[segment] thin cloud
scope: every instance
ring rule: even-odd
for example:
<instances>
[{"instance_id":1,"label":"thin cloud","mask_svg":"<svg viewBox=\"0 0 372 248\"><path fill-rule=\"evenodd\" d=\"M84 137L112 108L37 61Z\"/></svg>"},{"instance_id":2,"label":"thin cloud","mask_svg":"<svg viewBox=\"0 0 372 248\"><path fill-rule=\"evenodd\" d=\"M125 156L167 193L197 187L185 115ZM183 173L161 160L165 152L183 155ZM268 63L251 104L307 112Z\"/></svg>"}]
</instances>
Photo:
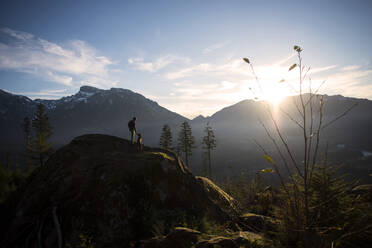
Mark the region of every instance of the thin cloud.
<instances>
[{"instance_id":1,"label":"thin cloud","mask_svg":"<svg viewBox=\"0 0 372 248\"><path fill-rule=\"evenodd\" d=\"M296 55L291 53L290 55L271 65L256 65L254 68L260 83L260 88L252 74L249 66L241 58L237 59L229 60L225 63L200 63L183 67L163 74L165 78L173 82L168 94L158 98L162 103L172 109L189 117L195 117L194 109L198 109L198 114L210 115L219 110L223 106L230 105L242 100L257 97L261 99L266 99L276 92L281 94L288 95L298 94L299 90L298 75L298 69L288 72L288 68L292 64L288 61ZM308 74L312 79L312 86L315 90L326 79L326 83L320 93L327 94L341 94L354 97L359 97L372 98L370 80L372 74L372 70L353 65L345 68L337 65L327 65L320 67L315 67L310 70ZM307 90L309 81L305 80L303 89ZM285 79L285 83L280 83L280 79Z\"/></svg>"},{"instance_id":2,"label":"thin cloud","mask_svg":"<svg viewBox=\"0 0 372 248\"><path fill-rule=\"evenodd\" d=\"M279 66L284 64L289 61L289 60L297 55L297 53L293 53L291 54L286 58L279 61L274 64L278 66Z\"/></svg>"},{"instance_id":3,"label":"thin cloud","mask_svg":"<svg viewBox=\"0 0 372 248\"><path fill-rule=\"evenodd\" d=\"M320 92L326 94L340 94L346 96L363 98L367 98L372 99L372 86L370 83L370 79L372 75L372 69L362 69L362 68L351 70L343 70L344 68L340 70L327 76L325 88ZM316 78L319 83L323 78Z\"/></svg>"},{"instance_id":4,"label":"thin cloud","mask_svg":"<svg viewBox=\"0 0 372 248\"><path fill-rule=\"evenodd\" d=\"M349 65L351 66L346 66L341 69L344 71L350 71L360 69L360 66L358 65Z\"/></svg>"},{"instance_id":5,"label":"thin cloud","mask_svg":"<svg viewBox=\"0 0 372 248\"><path fill-rule=\"evenodd\" d=\"M170 54L168 55L162 56L158 58L153 61L145 61L144 58L140 57L134 58L130 58L128 59L128 63L134 67L136 69L142 71L146 71L154 73L166 67L171 64L178 62L187 62L191 60L187 58L180 56Z\"/></svg>"},{"instance_id":6,"label":"thin cloud","mask_svg":"<svg viewBox=\"0 0 372 248\"><path fill-rule=\"evenodd\" d=\"M229 41L224 41L226 42L217 43L210 46L204 49L203 50L203 54L211 53L212 52L216 50L224 47L229 44Z\"/></svg>"},{"instance_id":7,"label":"thin cloud","mask_svg":"<svg viewBox=\"0 0 372 248\"><path fill-rule=\"evenodd\" d=\"M251 75L245 64L244 64L240 58L235 60L231 60L224 64L201 63L199 64L183 68L176 71L166 73L164 76L166 78L172 80L188 77L196 76L201 75L210 75L208 76L214 75L219 76L228 74L237 76L237 75L241 76L245 76L249 77Z\"/></svg>"},{"instance_id":8,"label":"thin cloud","mask_svg":"<svg viewBox=\"0 0 372 248\"><path fill-rule=\"evenodd\" d=\"M46 74L50 80L51 80L58 83L68 86L72 86L72 82L73 78L69 76L61 75L54 73L50 71L47 71Z\"/></svg>"},{"instance_id":9,"label":"thin cloud","mask_svg":"<svg viewBox=\"0 0 372 248\"><path fill-rule=\"evenodd\" d=\"M309 71L311 74L315 74L321 72L327 71L337 68L337 65L332 65L328 66L322 67L312 69Z\"/></svg>"},{"instance_id":10,"label":"thin cloud","mask_svg":"<svg viewBox=\"0 0 372 248\"><path fill-rule=\"evenodd\" d=\"M99 54L97 50L83 41L79 40L74 40L61 44L54 43L25 32L13 30L8 28L2 28L0 32L7 36L10 41L6 43L0 42L0 70L10 70L34 74L46 80L72 87L79 85L81 81L89 82L92 77L100 87L106 87L111 86L115 83L111 83L109 72L109 66L114 65L116 63L108 58Z\"/></svg>"},{"instance_id":11,"label":"thin cloud","mask_svg":"<svg viewBox=\"0 0 372 248\"><path fill-rule=\"evenodd\" d=\"M157 100L160 104L189 118L193 118L196 116L201 114L205 116L210 115L226 106L230 105L244 99L251 97L245 88L246 81L216 81L210 82L197 79L199 80L186 80L174 82L170 88L170 91L161 96L157 97Z\"/></svg>"},{"instance_id":12,"label":"thin cloud","mask_svg":"<svg viewBox=\"0 0 372 248\"><path fill-rule=\"evenodd\" d=\"M250 69L245 62L241 59L234 59L222 64L202 63L182 68L175 71L168 72L163 75L166 78L170 80L175 80L183 78L198 76L210 76L208 77L217 76L224 76L237 78L237 77L241 79L243 77L248 78L252 78L252 74ZM260 78L268 78L279 81L281 77L294 75L292 74L288 74L288 66L283 64L284 62L289 60L294 55L290 55L290 56L272 65L263 65L255 66L255 70ZM314 74L326 71L333 69L337 67L336 65L327 66L311 69L309 73ZM278 77L277 79L272 78L274 77Z\"/></svg>"},{"instance_id":13,"label":"thin cloud","mask_svg":"<svg viewBox=\"0 0 372 248\"><path fill-rule=\"evenodd\" d=\"M32 99L42 98L45 99L57 99L62 97L66 95L66 89L60 89L54 90L46 89L44 90L37 91L23 92L17 92L16 94L22 95L26 95L30 97Z\"/></svg>"}]
</instances>

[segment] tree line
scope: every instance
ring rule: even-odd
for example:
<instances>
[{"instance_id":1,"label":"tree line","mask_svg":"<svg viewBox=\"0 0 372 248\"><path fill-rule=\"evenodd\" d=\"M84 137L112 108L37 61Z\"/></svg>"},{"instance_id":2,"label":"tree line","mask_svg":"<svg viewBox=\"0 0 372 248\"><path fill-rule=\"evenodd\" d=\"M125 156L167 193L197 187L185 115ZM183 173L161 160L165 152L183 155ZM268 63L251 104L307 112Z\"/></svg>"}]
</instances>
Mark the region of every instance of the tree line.
<instances>
[{"instance_id":1,"label":"tree line","mask_svg":"<svg viewBox=\"0 0 372 248\"><path fill-rule=\"evenodd\" d=\"M45 106L39 103L34 117L30 120L30 118L26 116L21 124L24 137L24 151L25 167L23 170L15 169L17 170L12 170L0 164L0 203L4 202L12 192L25 182L28 177L29 177L36 167L40 166L44 166L47 159L53 151L52 146L49 140L52 134L52 128L50 124L49 119L46 113Z\"/></svg>"},{"instance_id":2,"label":"tree line","mask_svg":"<svg viewBox=\"0 0 372 248\"><path fill-rule=\"evenodd\" d=\"M184 154L186 164L189 165L189 159L192 154L192 150L196 148L194 135L193 137L191 127L187 121L185 121L181 124L177 139L177 144L174 148L173 143L171 128L166 124L163 126L160 138L159 145L164 149L171 150L175 150L179 155ZM210 177L212 177L212 168L211 155L212 151L216 148L217 144L216 143L216 139L212 127L207 122L204 132L205 135L203 136L202 141L203 148L207 157L208 162L208 166L205 170L205 173Z\"/></svg>"},{"instance_id":3,"label":"tree line","mask_svg":"<svg viewBox=\"0 0 372 248\"><path fill-rule=\"evenodd\" d=\"M25 117L22 126L23 127L24 139L26 158L26 165L32 165L30 164L36 165L43 166L47 158L53 151L52 146L49 140L52 134L52 128L49 121L45 108L44 104L39 104L34 118L30 121L29 117Z\"/></svg>"}]
</instances>

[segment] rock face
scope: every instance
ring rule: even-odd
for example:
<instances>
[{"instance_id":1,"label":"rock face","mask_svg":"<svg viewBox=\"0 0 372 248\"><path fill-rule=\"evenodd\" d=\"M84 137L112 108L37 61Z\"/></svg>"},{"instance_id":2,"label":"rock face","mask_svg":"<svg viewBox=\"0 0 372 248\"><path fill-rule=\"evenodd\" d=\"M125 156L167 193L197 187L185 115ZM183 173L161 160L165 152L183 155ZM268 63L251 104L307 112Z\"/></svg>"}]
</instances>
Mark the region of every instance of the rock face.
<instances>
[{"instance_id":1,"label":"rock face","mask_svg":"<svg viewBox=\"0 0 372 248\"><path fill-rule=\"evenodd\" d=\"M134 147L128 141L112 136L94 134L77 137L69 144L54 153L43 168L39 168L30 178L25 187L21 189L1 207L0 247L60 247L76 247L84 243L92 243L96 247L128 247L138 241L152 238L156 232L168 233L172 227L191 222L199 218L209 218L219 222L230 221L236 212L233 199L209 180L201 177L194 177L178 156L169 151L147 148L141 153L137 153Z\"/></svg>"},{"instance_id":2,"label":"rock face","mask_svg":"<svg viewBox=\"0 0 372 248\"><path fill-rule=\"evenodd\" d=\"M183 248L240 248L261 247L269 247L264 244L263 236L250 232L240 232L230 233L229 237L204 234L194 230L186 228L180 227L175 227L168 235L164 236L158 236L145 241L141 241L140 248L172 248L176 247Z\"/></svg>"},{"instance_id":3,"label":"rock face","mask_svg":"<svg viewBox=\"0 0 372 248\"><path fill-rule=\"evenodd\" d=\"M172 248L176 247L183 248L188 248L197 243L198 239L201 234L199 231L193 230L188 228L180 227L176 227L175 229L171 231L168 235L159 237L155 237L149 240L144 241L143 240L141 245L139 246L142 248Z\"/></svg>"}]
</instances>

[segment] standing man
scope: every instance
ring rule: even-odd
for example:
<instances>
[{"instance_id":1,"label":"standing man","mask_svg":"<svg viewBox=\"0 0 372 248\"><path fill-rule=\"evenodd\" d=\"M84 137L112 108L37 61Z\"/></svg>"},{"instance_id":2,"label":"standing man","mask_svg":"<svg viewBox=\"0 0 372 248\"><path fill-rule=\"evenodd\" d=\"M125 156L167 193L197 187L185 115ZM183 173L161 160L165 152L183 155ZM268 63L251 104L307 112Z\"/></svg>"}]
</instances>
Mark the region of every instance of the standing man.
<instances>
[{"instance_id":1,"label":"standing man","mask_svg":"<svg viewBox=\"0 0 372 248\"><path fill-rule=\"evenodd\" d=\"M134 118L128 122L128 126L129 130L131 133L131 144L134 144L135 140L135 136L137 131L136 128L136 117L132 117Z\"/></svg>"}]
</instances>

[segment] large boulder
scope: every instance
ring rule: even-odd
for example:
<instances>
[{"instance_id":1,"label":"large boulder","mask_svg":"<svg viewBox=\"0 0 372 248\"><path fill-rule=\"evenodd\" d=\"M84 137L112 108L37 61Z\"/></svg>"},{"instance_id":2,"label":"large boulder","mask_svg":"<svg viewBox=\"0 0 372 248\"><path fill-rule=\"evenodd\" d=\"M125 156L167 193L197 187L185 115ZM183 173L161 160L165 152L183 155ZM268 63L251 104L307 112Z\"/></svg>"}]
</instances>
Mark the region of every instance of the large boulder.
<instances>
[{"instance_id":1,"label":"large boulder","mask_svg":"<svg viewBox=\"0 0 372 248\"><path fill-rule=\"evenodd\" d=\"M276 220L270 217L262 215L260 215L252 213L245 213L239 217L240 222L239 222L243 229L249 230L256 233L263 232L271 231L275 230L278 224Z\"/></svg>"},{"instance_id":2,"label":"large boulder","mask_svg":"<svg viewBox=\"0 0 372 248\"><path fill-rule=\"evenodd\" d=\"M181 248L189 248L196 244L201 234L200 232L195 230L183 227L177 227L168 234L169 235L163 236L157 236L147 240L141 242L140 248L172 248L176 247Z\"/></svg>"},{"instance_id":3,"label":"large boulder","mask_svg":"<svg viewBox=\"0 0 372 248\"><path fill-rule=\"evenodd\" d=\"M210 235L203 239L198 242L195 246L195 248L240 248L263 247L268 247L264 244L264 240L262 236L258 234L246 231L241 231L234 233L230 234L228 237L224 236L216 236Z\"/></svg>"},{"instance_id":4,"label":"large boulder","mask_svg":"<svg viewBox=\"0 0 372 248\"><path fill-rule=\"evenodd\" d=\"M148 240L145 240L141 242L140 248L172 248L176 247L181 248L239 248L262 247L270 247L265 244L264 239L261 235L254 233L245 231L241 231L233 233L226 233L226 236L214 235L210 235L194 230L188 228L180 227L176 227L167 235L163 235L154 237Z\"/></svg>"},{"instance_id":5,"label":"large boulder","mask_svg":"<svg viewBox=\"0 0 372 248\"><path fill-rule=\"evenodd\" d=\"M74 247L91 242L96 247L129 247L138 241L153 237L155 232L168 233L172 227L200 218L207 218L216 222L231 221L237 213L233 199L209 180L201 177L194 177L178 156L167 150L145 148L144 152L138 153L129 141L116 137L96 134L77 137L69 144L55 152L49 159L44 167L38 169L29 179L26 185L1 206L0 247Z\"/></svg>"}]
</instances>

